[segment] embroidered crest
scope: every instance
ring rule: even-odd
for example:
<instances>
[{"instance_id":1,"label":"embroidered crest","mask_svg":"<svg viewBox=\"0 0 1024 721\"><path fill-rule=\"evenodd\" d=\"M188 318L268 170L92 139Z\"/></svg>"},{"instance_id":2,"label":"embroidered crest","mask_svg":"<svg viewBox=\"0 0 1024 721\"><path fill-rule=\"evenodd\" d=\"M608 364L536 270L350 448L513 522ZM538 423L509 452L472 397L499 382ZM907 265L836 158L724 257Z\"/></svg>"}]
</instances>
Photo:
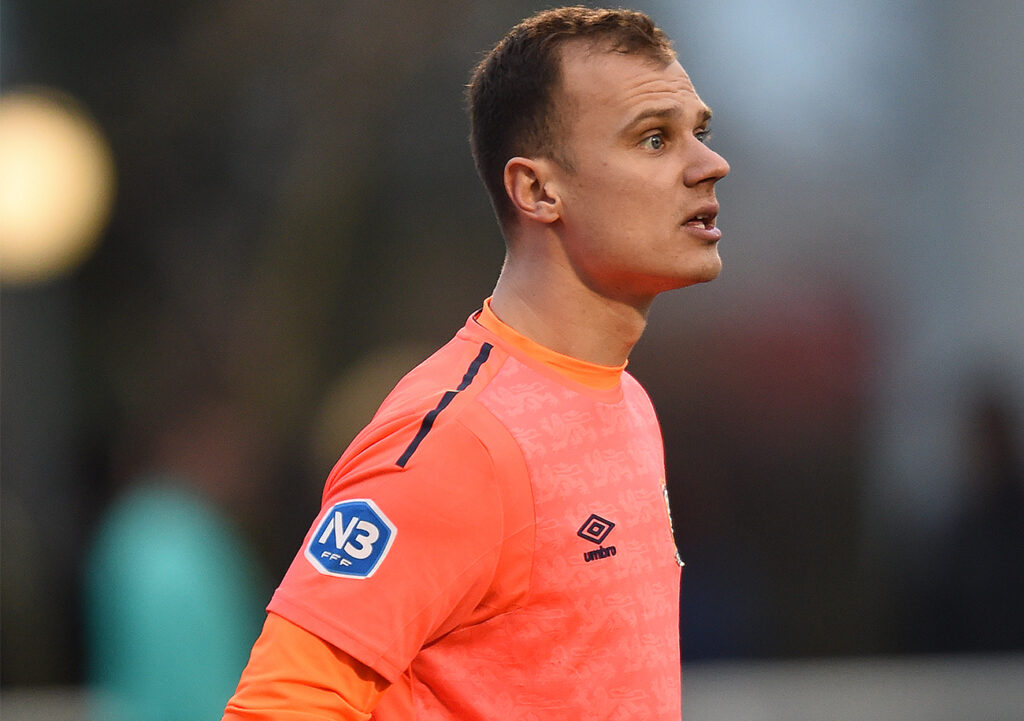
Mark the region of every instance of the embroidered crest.
<instances>
[{"instance_id":1,"label":"embroidered crest","mask_svg":"<svg viewBox=\"0 0 1024 721\"><path fill-rule=\"evenodd\" d=\"M397 533L397 529L377 506L370 499L356 499L337 503L325 512L310 539L304 555L319 573L334 576L365 579L374 574L387 554Z\"/></svg>"}]
</instances>

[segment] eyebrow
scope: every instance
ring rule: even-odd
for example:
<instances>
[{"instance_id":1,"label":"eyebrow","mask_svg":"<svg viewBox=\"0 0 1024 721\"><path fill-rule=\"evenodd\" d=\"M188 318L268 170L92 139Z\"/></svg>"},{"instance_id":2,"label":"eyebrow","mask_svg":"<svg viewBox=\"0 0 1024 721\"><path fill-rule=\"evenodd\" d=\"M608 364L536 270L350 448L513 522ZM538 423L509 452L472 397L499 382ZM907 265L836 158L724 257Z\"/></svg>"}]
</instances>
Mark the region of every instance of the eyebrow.
<instances>
[{"instance_id":1,"label":"eyebrow","mask_svg":"<svg viewBox=\"0 0 1024 721\"><path fill-rule=\"evenodd\" d=\"M679 116L682 112L678 106L673 105L666 107L653 107L642 111L632 118L623 128L623 133L627 133L635 127L645 121L653 118L655 119L668 120ZM699 112L700 125L706 124L712 118L712 111L708 106L704 105Z\"/></svg>"}]
</instances>

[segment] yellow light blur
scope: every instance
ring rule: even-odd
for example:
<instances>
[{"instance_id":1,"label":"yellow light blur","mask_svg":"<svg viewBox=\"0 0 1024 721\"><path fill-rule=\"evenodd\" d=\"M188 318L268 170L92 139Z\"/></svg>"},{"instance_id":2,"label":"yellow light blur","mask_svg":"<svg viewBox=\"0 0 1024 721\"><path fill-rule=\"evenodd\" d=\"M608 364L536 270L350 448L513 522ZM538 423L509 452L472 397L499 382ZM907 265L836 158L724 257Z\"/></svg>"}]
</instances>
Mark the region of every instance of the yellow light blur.
<instances>
[{"instance_id":1,"label":"yellow light blur","mask_svg":"<svg viewBox=\"0 0 1024 721\"><path fill-rule=\"evenodd\" d=\"M402 343L376 348L357 361L330 385L322 400L319 411L312 428L310 449L313 460L323 467L331 467L360 430L370 421L378 407L398 381L433 350L430 346L414 343Z\"/></svg>"},{"instance_id":2,"label":"yellow light blur","mask_svg":"<svg viewBox=\"0 0 1024 721\"><path fill-rule=\"evenodd\" d=\"M44 281L64 274L76 268L94 249L110 214L114 192L114 161L109 146L95 123L71 102L52 92L21 91L0 96L0 278L4 285L22 285Z\"/></svg>"}]
</instances>

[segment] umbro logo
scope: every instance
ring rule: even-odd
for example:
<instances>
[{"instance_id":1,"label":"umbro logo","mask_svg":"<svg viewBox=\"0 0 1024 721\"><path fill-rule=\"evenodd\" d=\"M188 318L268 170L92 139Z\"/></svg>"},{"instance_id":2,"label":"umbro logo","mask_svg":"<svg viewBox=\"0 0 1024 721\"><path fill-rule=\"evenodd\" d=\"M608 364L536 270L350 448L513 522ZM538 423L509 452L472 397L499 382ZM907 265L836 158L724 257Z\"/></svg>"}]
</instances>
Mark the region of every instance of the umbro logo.
<instances>
[{"instance_id":1,"label":"umbro logo","mask_svg":"<svg viewBox=\"0 0 1024 721\"><path fill-rule=\"evenodd\" d=\"M615 526L615 523L592 513L577 532L578 536L593 543L598 544L599 548L583 553L584 559L587 562L616 555L616 546L603 547L602 543Z\"/></svg>"}]
</instances>

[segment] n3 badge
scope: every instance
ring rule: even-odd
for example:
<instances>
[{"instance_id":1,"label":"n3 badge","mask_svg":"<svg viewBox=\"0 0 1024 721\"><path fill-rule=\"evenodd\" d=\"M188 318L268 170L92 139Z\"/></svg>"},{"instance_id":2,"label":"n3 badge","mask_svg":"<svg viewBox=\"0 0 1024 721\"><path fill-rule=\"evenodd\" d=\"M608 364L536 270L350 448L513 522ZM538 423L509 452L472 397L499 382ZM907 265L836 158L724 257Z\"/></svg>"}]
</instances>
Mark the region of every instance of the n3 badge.
<instances>
[{"instance_id":1,"label":"n3 badge","mask_svg":"<svg viewBox=\"0 0 1024 721\"><path fill-rule=\"evenodd\" d=\"M318 572L327 575L351 578L367 578L373 575L388 552L397 533L396 528L376 505L370 499L355 499L338 503L327 510L317 525L305 550L305 556Z\"/></svg>"}]
</instances>

